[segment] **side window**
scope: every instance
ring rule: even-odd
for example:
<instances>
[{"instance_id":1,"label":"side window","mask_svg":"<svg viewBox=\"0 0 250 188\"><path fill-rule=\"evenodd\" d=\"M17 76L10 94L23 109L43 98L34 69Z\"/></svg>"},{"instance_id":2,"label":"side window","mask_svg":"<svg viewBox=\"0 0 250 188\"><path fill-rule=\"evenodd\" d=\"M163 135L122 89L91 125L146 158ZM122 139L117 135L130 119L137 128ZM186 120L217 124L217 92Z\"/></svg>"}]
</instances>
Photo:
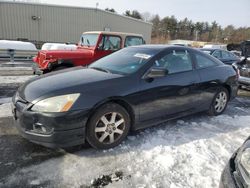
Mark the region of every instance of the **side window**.
<instances>
[{"instance_id":1,"label":"side window","mask_svg":"<svg viewBox=\"0 0 250 188\"><path fill-rule=\"evenodd\" d=\"M185 50L174 50L157 60L155 60L155 63L153 67L159 67L164 68L168 70L168 74L178 73L181 72L188 71L192 70L192 62L190 54Z\"/></svg>"},{"instance_id":2,"label":"side window","mask_svg":"<svg viewBox=\"0 0 250 188\"><path fill-rule=\"evenodd\" d=\"M232 58L236 58L236 55L230 52L228 52L230 57Z\"/></svg>"},{"instance_id":3,"label":"side window","mask_svg":"<svg viewBox=\"0 0 250 188\"><path fill-rule=\"evenodd\" d=\"M195 56L198 70L199 69L208 67L215 66L218 64L207 57L204 56L200 54L195 53Z\"/></svg>"},{"instance_id":4,"label":"side window","mask_svg":"<svg viewBox=\"0 0 250 188\"><path fill-rule=\"evenodd\" d=\"M103 36L102 41L99 45L101 47L102 47L103 50L110 50L115 51L120 49L121 47L121 38L117 36Z\"/></svg>"},{"instance_id":5,"label":"side window","mask_svg":"<svg viewBox=\"0 0 250 188\"><path fill-rule=\"evenodd\" d=\"M125 40L125 44L124 45L125 47L138 45L142 45L143 44L143 40L142 37L132 36L127 36Z\"/></svg>"},{"instance_id":6,"label":"side window","mask_svg":"<svg viewBox=\"0 0 250 188\"><path fill-rule=\"evenodd\" d=\"M219 50L215 50L213 54L212 55L217 58L221 58L221 52Z\"/></svg>"},{"instance_id":7,"label":"side window","mask_svg":"<svg viewBox=\"0 0 250 188\"><path fill-rule=\"evenodd\" d=\"M224 51L222 51L222 58L225 59L230 58L230 54L228 52Z\"/></svg>"}]
</instances>

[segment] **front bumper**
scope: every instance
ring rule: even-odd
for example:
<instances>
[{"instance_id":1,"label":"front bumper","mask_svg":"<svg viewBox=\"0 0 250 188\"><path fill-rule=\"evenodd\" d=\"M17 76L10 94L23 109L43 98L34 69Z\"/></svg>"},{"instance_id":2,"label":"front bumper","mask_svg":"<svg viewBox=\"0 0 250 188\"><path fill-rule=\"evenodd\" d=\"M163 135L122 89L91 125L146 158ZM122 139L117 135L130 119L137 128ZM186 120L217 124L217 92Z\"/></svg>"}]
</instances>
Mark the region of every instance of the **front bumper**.
<instances>
[{"instance_id":1,"label":"front bumper","mask_svg":"<svg viewBox=\"0 0 250 188\"><path fill-rule=\"evenodd\" d=\"M47 147L54 148L65 148L78 145L85 143L85 128L89 112L88 110L83 110L66 112L58 113L47 113L33 112L27 109L25 104L20 102L16 102L13 106L13 114L16 126L22 136L30 141Z\"/></svg>"},{"instance_id":2,"label":"front bumper","mask_svg":"<svg viewBox=\"0 0 250 188\"><path fill-rule=\"evenodd\" d=\"M32 66L33 74L38 75L44 74L42 73L44 72L41 68L40 70L39 66L35 63L34 62Z\"/></svg>"},{"instance_id":3,"label":"front bumper","mask_svg":"<svg viewBox=\"0 0 250 188\"><path fill-rule=\"evenodd\" d=\"M246 148L249 148L250 144L250 136L239 149L233 154L224 170L223 170L220 181L220 188L245 188L249 187L249 177L246 173L246 172L243 168L240 161L241 161L242 153Z\"/></svg>"},{"instance_id":4,"label":"front bumper","mask_svg":"<svg viewBox=\"0 0 250 188\"><path fill-rule=\"evenodd\" d=\"M237 181L234 175L235 169L235 164L234 160L235 162L236 152L230 159L228 163L224 169L221 175L220 184L219 183L219 188L238 188L237 183Z\"/></svg>"}]
</instances>

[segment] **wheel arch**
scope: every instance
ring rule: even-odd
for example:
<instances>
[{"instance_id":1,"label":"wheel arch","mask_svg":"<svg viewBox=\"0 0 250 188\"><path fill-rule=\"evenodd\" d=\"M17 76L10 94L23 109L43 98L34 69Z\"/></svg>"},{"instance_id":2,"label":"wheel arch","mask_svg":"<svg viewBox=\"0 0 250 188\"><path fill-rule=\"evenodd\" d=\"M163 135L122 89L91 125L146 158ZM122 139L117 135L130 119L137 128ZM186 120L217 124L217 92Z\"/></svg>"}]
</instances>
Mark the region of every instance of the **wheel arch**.
<instances>
[{"instance_id":1,"label":"wheel arch","mask_svg":"<svg viewBox=\"0 0 250 188\"><path fill-rule=\"evenodd\" d=\"M231 85L225 84L222 86L226 89L227 89L229 97L229 101L231 98L232 94L232 90L230 86Z\"/></svg>"},{"instance_id":2,"label":"wheel arch","mask_svg":"<svg viewBox=\"0 0 250 188\"><path fill-rule=\"evenodd\" d=\"M95 105L94 106L91 111L90 111L88 120L87 121L87 125L90 119L93 115L97 109L104 105L108 103L115 103L123 107L128 112L130 119L131 123L130 130L134 128L135 120L135 114L134 109L133 109L131 104L122 98L120 97L112 97L108 98L99 102Z\"/></svg>"}]
</instances>

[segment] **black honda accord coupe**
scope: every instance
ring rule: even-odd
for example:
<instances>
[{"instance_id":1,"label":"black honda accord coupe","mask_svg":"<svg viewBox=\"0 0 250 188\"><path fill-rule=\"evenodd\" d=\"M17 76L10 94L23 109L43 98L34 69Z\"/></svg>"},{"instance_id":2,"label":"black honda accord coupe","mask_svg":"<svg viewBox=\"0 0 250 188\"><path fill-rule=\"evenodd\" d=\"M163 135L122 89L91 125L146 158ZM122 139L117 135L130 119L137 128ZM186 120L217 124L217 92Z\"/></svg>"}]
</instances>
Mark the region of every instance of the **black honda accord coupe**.
<instances>
[{"instance_id":1,"label":"black honda accord coupe","mask_svg":"<svg viewBox=\"0 0 250 188\"><path fill-rule=\"evenodd\" d=\"M124 140L130 130L135 130L148 127L165 121L202 111L206 111L211 115L219 115L224 111L229 100L236 96L238 86L236 73L232 67L224 64L215 58L198 50L179 46L144 45L135 47L129 47L114 53L95 62L88 67L78 67L41 76L30 80L20 87L13 98L13 112L15 121L21 135L31 141L49 147L59 147L64 148L82 144L87 141L95 148L104 149L116 146Z\"/></svg>"}]
</instances>

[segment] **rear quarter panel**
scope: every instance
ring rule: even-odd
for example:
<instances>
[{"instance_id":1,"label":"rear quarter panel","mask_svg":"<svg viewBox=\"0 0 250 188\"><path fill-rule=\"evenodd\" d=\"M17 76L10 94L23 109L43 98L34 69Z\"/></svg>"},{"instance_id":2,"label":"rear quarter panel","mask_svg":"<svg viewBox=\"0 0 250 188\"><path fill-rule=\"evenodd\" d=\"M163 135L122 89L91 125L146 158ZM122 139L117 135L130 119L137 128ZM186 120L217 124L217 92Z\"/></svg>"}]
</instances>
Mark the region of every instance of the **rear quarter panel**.
<instances>
[{"instance_id":1,"label":"rear quarter panel","mask_svg":"<svg viewBox=\"0 0 250 188\"><path fill-rule=\"evenodd\" d=\"M203 108L209 108L210 105L215 95L220 87L224 87L228 89L229 91L230 97L231 99L235 97L237 95L238 83L235 70L231 66L227 65L220 65L218 66L205 68L203 69L199 69L198 72L200 77L201 83L200 81L201 99Z\"/></svg>"}]
</instances>

